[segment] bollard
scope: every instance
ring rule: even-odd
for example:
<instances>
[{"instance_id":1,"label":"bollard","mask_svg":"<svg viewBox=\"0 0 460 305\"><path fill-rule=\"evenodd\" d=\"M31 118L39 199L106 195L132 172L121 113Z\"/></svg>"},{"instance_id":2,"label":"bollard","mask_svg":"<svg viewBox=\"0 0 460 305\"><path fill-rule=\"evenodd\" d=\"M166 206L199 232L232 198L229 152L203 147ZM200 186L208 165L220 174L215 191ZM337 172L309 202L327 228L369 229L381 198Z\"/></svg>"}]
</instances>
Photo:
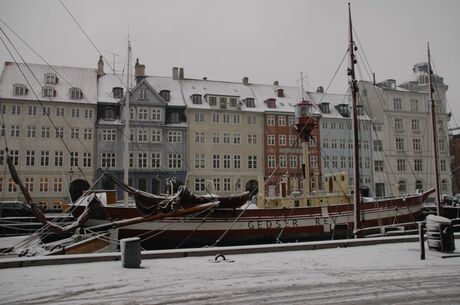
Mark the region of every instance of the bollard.
<instances>
[{"instance_id":1,"label":"bollard","mask_svg":"<svg viewBox=\"0 0 460 305\"><path fill-rule=\"evenodd\" d=\"M141 263L141 256L140 237L134 237L132 238L128 238L120 240L121 256L121 260L123 268L139 268Z\"/></svg>"},{"instance_id":2,"label":"bollard","mask_svg":"<svg viewBox=\"0 0 460 305\"><path fill-rule=\"evenodd\" d=\"M428 215L426 219L427 237L427 241L429 249L433 249L442 252L451 252L455 250L455 242L451 222L451 220L444 217L436 216L432 215Z\"/></svg>"},{"instance_id":3,"label":"bollard","mask_svg":"<svg viewBox=\"0 0 460 305\"><path fill-rule=\"evenodd\" d=\"M419 241L420 243L420 258L421 260L425 260L425 249L424 234L423 229L424 231L424 223L422 222L418 222Z\"/></svg>"}]
</instances>

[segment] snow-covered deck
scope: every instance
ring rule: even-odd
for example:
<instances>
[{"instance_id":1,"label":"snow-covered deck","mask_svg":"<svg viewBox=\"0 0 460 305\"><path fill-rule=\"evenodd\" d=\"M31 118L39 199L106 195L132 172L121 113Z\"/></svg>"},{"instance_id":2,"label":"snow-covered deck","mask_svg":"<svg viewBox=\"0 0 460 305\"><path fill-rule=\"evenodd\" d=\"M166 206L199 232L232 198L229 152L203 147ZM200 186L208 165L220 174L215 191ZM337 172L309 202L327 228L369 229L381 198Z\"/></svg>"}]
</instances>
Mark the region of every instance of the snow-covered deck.
<instances>
[{"instance_id":1,"label":"snow-covered deck","mask_svg":"<svg viewBox=\"0 0 460 305\"><path fill-rule=\"evenodd\" d=\"M440 253L427 251L426 260L420 260L418 242L399 243L345 248L326 249L310 251L302 250L297 251L226 255L227 261L215 262L213 256L205 256L143 260L140 269L123 269L119 261L110 261L90 263L5 269L1 270L0 287L2 294L0 304L280 304L460 304L460 257L442 259Z\"/></svg>"}]
</instances>

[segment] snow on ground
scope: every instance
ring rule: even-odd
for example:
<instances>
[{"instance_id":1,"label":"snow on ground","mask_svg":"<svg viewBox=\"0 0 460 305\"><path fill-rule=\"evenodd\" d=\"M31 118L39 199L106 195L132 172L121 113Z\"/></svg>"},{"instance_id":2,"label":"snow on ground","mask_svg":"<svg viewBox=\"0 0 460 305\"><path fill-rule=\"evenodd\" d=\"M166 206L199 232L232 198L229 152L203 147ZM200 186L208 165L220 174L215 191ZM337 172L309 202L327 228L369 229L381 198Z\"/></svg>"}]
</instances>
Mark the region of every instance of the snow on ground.
<instances>
[{"instance_id":1,"label":"snow on ground","mask_svg":"<svg viewBox=\"0 0 460 305\"><path fill-rule=\"evenodd\" d=\"M0 304L460 304L460 258L442 259L438 252L427 251L427 260L421 261L418 243L399 243L335 249L235 255L227 256L227 260L216 264L213 257L195 257L143 260L140 269L121 268L121 262L101 262L84 264L31 267L0 270Z\"/></svg>"}]
</instances>

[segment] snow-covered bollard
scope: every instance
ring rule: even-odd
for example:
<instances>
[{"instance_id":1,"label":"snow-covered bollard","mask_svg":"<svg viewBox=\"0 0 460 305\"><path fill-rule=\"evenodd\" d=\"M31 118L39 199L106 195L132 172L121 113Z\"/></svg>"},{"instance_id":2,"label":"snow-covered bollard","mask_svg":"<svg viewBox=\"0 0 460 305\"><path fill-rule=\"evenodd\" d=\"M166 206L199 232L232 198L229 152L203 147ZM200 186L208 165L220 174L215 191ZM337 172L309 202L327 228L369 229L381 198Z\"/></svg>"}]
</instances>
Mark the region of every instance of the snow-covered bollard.
<instances>
[{"instance_id":1,"label":"snow-covered bollard","mask_svg":"<svg viewBox=\"0 0 460 305\"><path fill-rule=\"evenodd\" d=\"M140 237L134 237L132 238L128 238L120 240L121 256L121 260L123 268L139 268L141 263L141 256Z\"/></svg>"},{"instance_id":2,"label":"snow-covered bollard","mask_svg":"<svg viewBox=\"0 0 460 305\"><path fill-rule=\"evenodd\" d=\"M447 218L439 216L432 215L428 215L426 219L427 241L429 249L432 249L443 252L451 252L455 250L455 242L452 227L451 220Z\"/></svg>"}]
</instances>

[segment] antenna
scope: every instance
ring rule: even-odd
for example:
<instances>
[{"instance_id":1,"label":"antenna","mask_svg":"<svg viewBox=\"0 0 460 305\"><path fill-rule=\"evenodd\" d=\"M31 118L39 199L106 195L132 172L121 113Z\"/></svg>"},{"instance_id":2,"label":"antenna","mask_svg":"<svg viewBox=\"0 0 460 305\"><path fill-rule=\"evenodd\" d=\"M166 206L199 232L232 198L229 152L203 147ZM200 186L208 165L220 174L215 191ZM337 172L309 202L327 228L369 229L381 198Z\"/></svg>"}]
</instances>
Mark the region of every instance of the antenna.
<instances>
[{"instance_id":1,"label":"antenna","mask_svg":"<svg viewBox=\"0 0 460 305\"><path fill-rule=\"evenodd\" d=\"M116 53L111 52L106 50L106 52L112 55L113 57L113 67L112 65L113 70L113 74L114 76L116 72L114 71L116 71L115 66L116 62L115 58L118 57L120 57L120 55Z\"/></svg>"}]
</instances>

